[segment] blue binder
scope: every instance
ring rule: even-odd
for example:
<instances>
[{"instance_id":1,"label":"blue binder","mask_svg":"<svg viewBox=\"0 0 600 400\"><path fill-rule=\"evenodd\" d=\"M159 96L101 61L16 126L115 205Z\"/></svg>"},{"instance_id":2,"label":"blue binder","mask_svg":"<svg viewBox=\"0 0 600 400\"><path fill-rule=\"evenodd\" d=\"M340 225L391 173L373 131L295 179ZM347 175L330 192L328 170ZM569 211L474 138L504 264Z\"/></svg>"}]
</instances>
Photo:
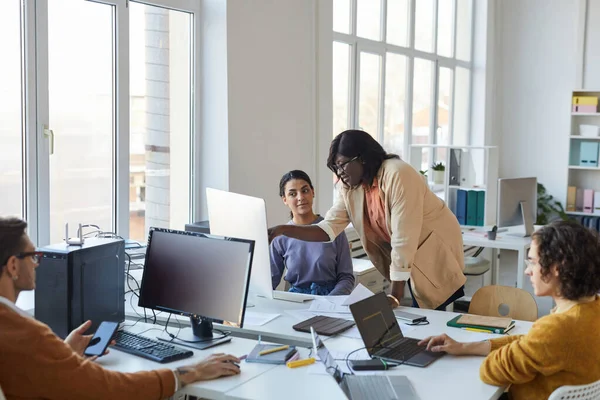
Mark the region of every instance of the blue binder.
<instances>
[{"instance_id":1,"label":"blue binder","mask_svg":"<svg viewBox=\"0 0 600 400\"><path fill-rule=\"evenodd\" d=\"M457 191L456 214L457 219L460 225L467 225L467 191L460 189Z\"/></svg>"}]
</instances>

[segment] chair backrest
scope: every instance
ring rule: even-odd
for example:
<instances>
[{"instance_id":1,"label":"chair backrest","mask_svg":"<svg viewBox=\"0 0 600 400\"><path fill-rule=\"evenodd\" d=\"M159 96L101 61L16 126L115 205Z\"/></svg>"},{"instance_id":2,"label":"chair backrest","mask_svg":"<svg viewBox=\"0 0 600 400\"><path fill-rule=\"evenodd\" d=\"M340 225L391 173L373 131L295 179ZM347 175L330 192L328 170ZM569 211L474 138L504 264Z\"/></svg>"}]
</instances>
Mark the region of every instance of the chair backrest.
<instances>
[{"instance_id":1,"label":"chair backrest","mask_svg":"<svg viewBox=\"0 0 600 400\"><path fill-rule=\"evenodd\" d=\"M469 314L500 317L508 317L519 320L534 321L538 318L538 307L532 295L526 291L522 289L505 286L493 286L485 286L477 290L473 296L469 308Z\"/></svg>"},{"instance_id":2,"label":"chair backrest","mask_svg":"<svg viewBox=\"0 0 600 400\"><path fill-rule=\"evenodd\" d=\"M565 400L569 399L586 400L600 400L600 380L593 383L584 385L568 386L563 386L556 389L550 396L548 400Z\"/></svg>"}]
</instances>

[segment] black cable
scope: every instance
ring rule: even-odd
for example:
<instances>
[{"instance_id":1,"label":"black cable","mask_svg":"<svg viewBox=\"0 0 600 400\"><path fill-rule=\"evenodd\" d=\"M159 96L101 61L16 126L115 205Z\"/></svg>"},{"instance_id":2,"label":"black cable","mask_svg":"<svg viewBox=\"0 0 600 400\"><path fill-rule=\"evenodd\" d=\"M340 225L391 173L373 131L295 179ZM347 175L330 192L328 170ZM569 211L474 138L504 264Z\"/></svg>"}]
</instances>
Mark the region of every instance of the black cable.
<instances>
[{"instance_id":1,"label":"black cable","mask_svg":"<svg viewBox=\"0 0 600 400\"><path fill-rule=\"evenodd\" d=\"M414 323L410 323L403 321L404 324L411 326L428 325L431 323L426 319Z\"/></svg>"}]
</instances>

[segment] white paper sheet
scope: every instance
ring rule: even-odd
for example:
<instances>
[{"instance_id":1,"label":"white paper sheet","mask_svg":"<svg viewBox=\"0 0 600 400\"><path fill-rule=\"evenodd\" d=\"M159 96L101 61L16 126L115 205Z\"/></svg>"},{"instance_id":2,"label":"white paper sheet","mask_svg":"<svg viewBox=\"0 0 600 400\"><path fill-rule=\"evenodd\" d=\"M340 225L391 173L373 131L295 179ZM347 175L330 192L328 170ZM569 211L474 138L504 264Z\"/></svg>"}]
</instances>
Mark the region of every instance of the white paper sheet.
<instances>
[{"instance_id":1,"label":"white paper sheet","mask_svg":"<svg viewBox=\"0 0 600 400\"><path fill-rule=\"evenodd\" d=\"M346 313L350 314L351 313L348 306L340 304L346 300L346 298L340 298L343 296L337 296L331 299L323 298L317 298L312 301L308 311L319 313Z\"/></svg>"},{"instance_id":2,"label":"white paper sheet","mask_svg":"<svg viewBox=\"0 0 600 400\"><path fill-rule=\"evenodd\" d=\"M351 293L341 305L348 306L357 302L373 296L373 292L360 283L354 288L354 289Z\"/></svg>"},{"instance_id":3,"label":"white paper sheet","mask_svg":"<svg viewBox=\"0 0 600 400\"><path fill-rule=\"evenodd\" d=\"M261 326L266 324L271 321L280 316L280 314L276 314L264 313L252 311L246 311L244 318L244 326L249 325L257 326Z\"/></svg>"}]
</instances>

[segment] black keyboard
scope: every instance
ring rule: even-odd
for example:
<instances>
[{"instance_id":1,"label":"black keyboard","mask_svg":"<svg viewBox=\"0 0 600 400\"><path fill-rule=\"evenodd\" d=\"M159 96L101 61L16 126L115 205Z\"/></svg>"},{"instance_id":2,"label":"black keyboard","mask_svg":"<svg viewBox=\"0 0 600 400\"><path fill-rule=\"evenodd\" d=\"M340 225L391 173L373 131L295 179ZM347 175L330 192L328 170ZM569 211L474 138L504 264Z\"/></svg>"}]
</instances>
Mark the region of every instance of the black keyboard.
<instances>
[{"instance_id":1,"label":"black keyboard","mask_svg":"<svg viewBox=\"0 0 600 400\"><path fill-rule=\"evenodd\" d=\"M404 338L399 341L392 344L389 348L383 349L376 353L377 356L382 357L387 359L391 359L401 361L407 361L415 355L425 350L425 346L419 346L418 344L419 340L410 338Z\"/></svg>"},{"instance_id":2,"label":"black keyboard","mask_svg":"<svg viewBox=\"0 0 600 400\"><path fill-rule=\"evenodd\" d=\"M167 363L187 358L193 355L193 351L180 349L172 345L161 342L157 340L150 339L146 337L121 330L116 333L115 338L116 343L113 347L119 350L161 363Z\"/></svg>"}]
</instances>

